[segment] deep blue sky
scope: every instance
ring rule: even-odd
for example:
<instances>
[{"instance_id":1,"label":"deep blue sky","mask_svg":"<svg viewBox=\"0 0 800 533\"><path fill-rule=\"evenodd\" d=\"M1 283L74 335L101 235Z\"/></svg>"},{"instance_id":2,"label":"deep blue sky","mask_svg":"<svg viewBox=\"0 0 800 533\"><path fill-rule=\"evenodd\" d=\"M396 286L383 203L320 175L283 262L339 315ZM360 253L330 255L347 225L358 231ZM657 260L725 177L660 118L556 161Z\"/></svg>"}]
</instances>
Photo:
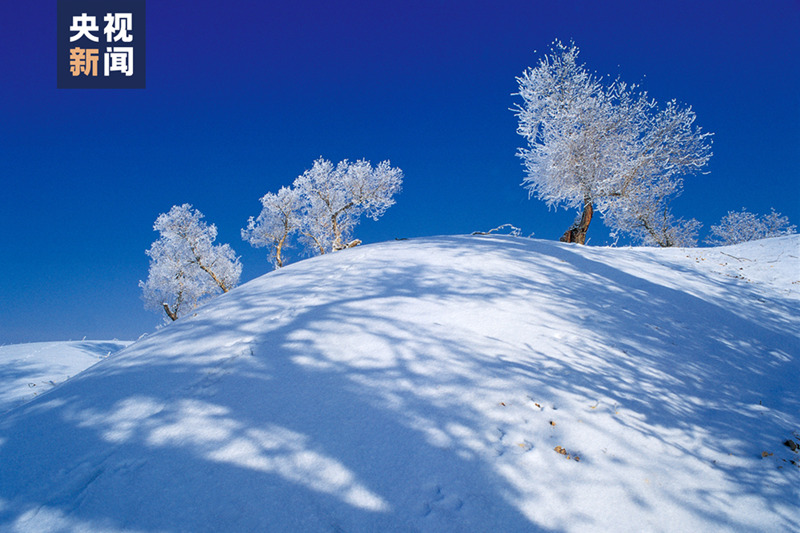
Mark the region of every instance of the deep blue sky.
<instances>
[{"instance_id":1,"label":"deep blue sky","mask_svg":"<svg viewBox=\"0 0 800 533\"><path fill-rule=\"evenodd\" d=\"M147 277L148 261L144 252L158 235L151 230L155 217L175 204L190 202L219 227L219 242L229 242L242 257L244 282L270 270L263 249L252 249L238 235L249 216L259 214L259 196L288 184L317 158L390 160L405 171L404 191L379 222L364 221L356 233L365 243L415 236L470 233L509 222L540 238L557 239L574 217L574 212L550 211L520 188L524 173L515 151L522 143L512 111L517 75L536 62L554 39L575 40L588 67L600 74L639 83L661 102L673 98L694 108L703 130L716 132L710 174L687 178L684 193L673 206L678 215L698 218L706 225L700 237L729 210L745 207L761 214L773 207L800 225L800 3L796 1L584 1L562 0L498 2L447 1L361 2L147 0L147 88L143 90L56 90L56 0L4 1L0 7L0 100L4 109L0 123L0 253L0 344L45 340L135 338L154 329L162 318L143 309L137 281ZM607 234L598 218L590 230L590 244L607 244Z\"/></svg>"}]
</instances>

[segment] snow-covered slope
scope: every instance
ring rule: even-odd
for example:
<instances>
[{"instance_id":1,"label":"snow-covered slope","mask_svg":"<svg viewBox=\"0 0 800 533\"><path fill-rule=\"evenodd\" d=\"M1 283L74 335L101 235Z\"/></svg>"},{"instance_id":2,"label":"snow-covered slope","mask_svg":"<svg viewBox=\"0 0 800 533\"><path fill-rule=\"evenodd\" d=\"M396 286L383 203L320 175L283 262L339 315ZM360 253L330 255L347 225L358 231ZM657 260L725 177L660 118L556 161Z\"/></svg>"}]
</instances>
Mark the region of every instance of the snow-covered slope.
<instances>
[{"instance_id":1,"label":"snow-covered slope","mask_svg":"<svg viewBox=\"0 0 800 533\"><path fill-rule=\"evenodd\" d=\"M0 346L0 415L5 412L40 395L106 357L130 344L130 341L85 341L46 342Z\"/></svg>"},{"instance_id":2,"label":"snow-covered slope","mask_svg":"<svg viewBox=\"0 0 800 533\"><path fill-rule=\"evenodd\" d=\"M651 531L796 530L800 521L799 456L783 443L800 440L800 238L793 236L725 248L680 250L594 248L507 237L444 237L371 245L300 262L241 286L181 320L136 343L0 419L0 530L19 531Z\"/></svg>"}]
</instances>

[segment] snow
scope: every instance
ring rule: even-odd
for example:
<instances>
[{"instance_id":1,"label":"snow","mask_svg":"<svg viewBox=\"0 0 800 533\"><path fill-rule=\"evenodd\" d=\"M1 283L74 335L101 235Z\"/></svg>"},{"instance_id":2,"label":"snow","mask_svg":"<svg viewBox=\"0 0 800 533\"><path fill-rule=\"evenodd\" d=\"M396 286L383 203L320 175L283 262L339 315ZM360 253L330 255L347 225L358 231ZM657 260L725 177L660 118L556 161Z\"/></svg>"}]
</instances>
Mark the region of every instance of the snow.
<instances>
[{"instance_id":1,"label":"snow","mask_svg":"<svg viewBox=\"0 0 800 533\"><path fill-rule=\"evenodd\" d=\"M0 346L0 415L16 406L26 402L51 389L106 357L130 344L130 341L85 341L47 342Z\"/></svg>"},{"instance_id":2,"label":"snow","mask_svg":"<svg viewBox=\"0 0 800 533\"><path fill-rule=\"evenodd\" d=\"M796 531L800 518L800 457L782 443L800 439L800 239L795 235L717 249L598 248L503 236L437 237L365 246L302 261L242 285L187 316L107 358L49 392L0 416L0 531L12 531Z\"/></svg>"}]
</instances>

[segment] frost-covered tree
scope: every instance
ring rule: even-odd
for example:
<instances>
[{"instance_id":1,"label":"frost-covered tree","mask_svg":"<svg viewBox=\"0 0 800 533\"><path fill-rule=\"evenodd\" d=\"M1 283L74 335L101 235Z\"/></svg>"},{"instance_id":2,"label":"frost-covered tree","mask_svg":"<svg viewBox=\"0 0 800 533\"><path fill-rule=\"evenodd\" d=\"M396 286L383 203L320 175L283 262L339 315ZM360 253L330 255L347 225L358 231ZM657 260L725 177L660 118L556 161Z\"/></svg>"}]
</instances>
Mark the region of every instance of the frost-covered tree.
<instances>
[{"instance_id":1,"label":"frost-covered tree","mask_svg":"<svg viewBox=\"0 0 800 533\"><path fill-rule=\"evenodd\" d=\"M770 214L764 215L758 215L749 212L743 208L741 212L730 211L723 217L718 225L711 226L709 235L705 242L712 245L730 245L755 240L792 234L796 233L796 226L789 223L789 219L772 209Z\"/></svg>"},{"instance_id":2,"label":"frost-covered tree","mask_svg":"<svg viewBox=\"0 0 800 533\"><path fill-rule=\"evenodd\" d=\"M642 179L628 184L623 194L613 196L605 201L612 206L605 211L604 222L612 229L611 233L612 237L618 237L623 234L629 235L634 242L650 246L655 245L663 247L690 247L696 245L698 232L702 224L694 219L676 219L669 209L670 197L679 195L683 180L665 174Z\"/></svg>"},{"instance_id":3,"label":"frost-covered tree","mask_svg":"<svg viewBox=\"0 0 800 533\"><path fill-rule=\"evenodd\" d=\"M691 108L680 108L675 101L668 102L664 109L657 111L655 102L648 100L646 92L633 97L622 83L618 83L616 91L620 96L619 105L623 115L630 119L631 128L622 139L625 152L619 168L619 189L602 201L604 205L604 219L614 233L627 233L637 242L665 247L674 246L695 246L701 223L694 219L676 219L670 211L669 202L682 192L683 176L699 172L711 157L710 135L693 126L696 117Z\"/></svg>"},{"instance_id":4,"label":"frost-covered tree","mask_svg":"<svg viewBox=\"0 0 800 533\"><path fill-rule=\"evenodd\" d=\"M277 195L271 193L262 198L263 209L258 218L249 220L248 225L242 232L243 238L255 246L269 246L273 249L276 267L283 266L284 260L281 253L293 233L297 232L311 254L323 254L357 245L361 242L353 237L353 230L363 214L376 221L395 202L393 197L401 190L403 174L400 169L391 167L390 161L384 161L373 167L369 161L361 160L351 163L347 159L335 165L330 161L320 158L313 162L312 168L296 178L291 188L283 187Z\"/></svg>"},{"instance_id":5,"label":"frost-covered tree","mask_svg":"<svg viewBox=\"0 0 800 533\"><path fill-rule=\"evenodd\" d=\"M529 68L517 79L523 103L514 108L519 121L518 133L526 139L528 147L518 150L528 173L523 183L531 195L544 201L551 207L578 208L580 216L561 240L583 243L595 210L599 211L612 231L631 234L635 239L662 245L670 245L669 233L683 232L697 223L689 221L682 229L664 225L677 223L669 213L668 202L682 187L682 176L700 171L711 157L710 136L694 126L695 115L691 108L681 108L672 100L662 111L645 92L636 93L635 88L617 80L607 86L578 62L579 49L573 44L566 46L557 41L536 68Z\"/></svg>"},{"instance_id":6,"label":"frost-covered tree","mask_svg":"<svg viewBox=\"0 0 800 533\"><path fill-rule=\"evenodd\" d=\"M276 193L268 193L260 199L263 206L258 218L249 217L248 226L242 230L242 238L255 247L267 247L271 250L269 257L277 269L284 265L283 251L289 244L290 236L300 228L300 196L297 190L287 187L283 187Z\"/></svg>"},{"instance_id":7,"label":"frost-covered tree","mask_svg":"<svg viewBox=\"0 0 800 533\"><path fill-rule=\"evenodd\" d=\"M393 196L400 191L403 175L400 169L391 167L389 161L383 161L373 168L370 162L362 159L352 163L345 159L334 166L330 161L320 158L313 162L312 167L297 178L293 185L303 200L300 232L307 245L321 254L350 247L361 242L353 239L353 229L359 223L362 213L376 221L395 202Z\"/></svg>"},{"instance_id":8,"label":"frost-covered tree","mask_svg":"<svg viewBox=\"0 0 800 533\"><path fill-rule=\"evenodd\" d=\"M150 268L148 278L145 282L140 281L146 307L166 314L166 320L174 320L188 313L208 298L223 292L227 292L237 284L241 273L241 264L228 244L214 245L218 230L214 224L209 226L204 222L202 213L186 203L158 216L153 229L161 234L146 253L150 258Z\"/></svg>"}]
</instances>

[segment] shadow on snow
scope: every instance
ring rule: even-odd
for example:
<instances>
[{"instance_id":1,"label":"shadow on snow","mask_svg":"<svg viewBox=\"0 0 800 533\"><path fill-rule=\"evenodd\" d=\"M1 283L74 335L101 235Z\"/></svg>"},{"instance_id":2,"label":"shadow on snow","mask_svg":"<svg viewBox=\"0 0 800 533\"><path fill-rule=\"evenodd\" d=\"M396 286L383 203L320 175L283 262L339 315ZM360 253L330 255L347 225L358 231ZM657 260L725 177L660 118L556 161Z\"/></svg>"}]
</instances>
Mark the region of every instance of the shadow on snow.
<instances>
[{"instance_id":1,"label":"shadow on snow","mask_svg":"<svg viewBox=\"0 0 800 533\"><path fill-rule=\"evenodd\" d=\"M616 424L707 465L728 453L752 458L780 438L800 406L796 392L785 387L797 373L798 340L793 302L779 301L762 312L740 298L748 292L689 269L681 274L718 291L715 295L692 294L604 262L602 252L518 238L472 238L423 239L404 243L406 264L382 253L389 245L367 247L298 263L249 283L89 370L38 401L8 414L0 425L0 522L22 528L45 519L65 527L154 531L210 530L463 530L546 531L566 528L566 518L540 522L527 506L559 488L516 478L503 468L502 448L493 432L509 422L491 407L508 400L508 380L542 402L569 397L623 409L632 415L616 417ZM785 503L788 480L721 463L713 466L732 486L770 502ZM730 521L706 503L719 496L699 489L697 494L663 494L709 520ZM632 502L646 509L634 486L621 486ZM752 407L765 398L780 398L780 403L762 410ZM574 508L571 519L591 521ZM729 308L741 304L751 316ZM581 466L592 468L590 452ZM585 424L597 413L586 409Z\"/></svg>"}]
</instances>

